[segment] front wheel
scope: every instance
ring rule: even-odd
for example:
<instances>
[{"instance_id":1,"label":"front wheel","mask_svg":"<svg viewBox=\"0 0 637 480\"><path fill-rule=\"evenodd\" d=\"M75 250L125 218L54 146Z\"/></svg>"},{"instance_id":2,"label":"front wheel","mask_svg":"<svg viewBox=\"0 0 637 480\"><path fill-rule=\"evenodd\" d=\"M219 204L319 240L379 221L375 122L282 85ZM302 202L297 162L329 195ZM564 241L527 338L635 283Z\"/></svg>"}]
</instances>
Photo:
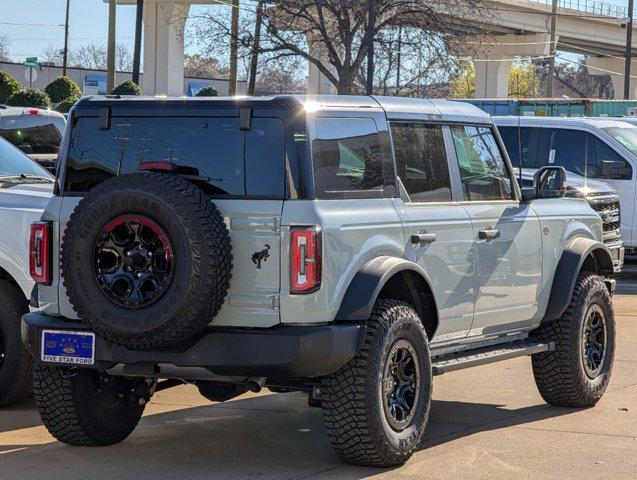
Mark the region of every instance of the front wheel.
<instances>
[{"instance_id":1,"label":"front wheel","mask_svg":"<svg viewBox=\"0 0 637 480\"><path fill-rule=\"evenodd\" d=\"M322 384L322 406L325 425L335 450L344 461L359 465L390 467L403 464L413 453L420 443L427 425L431 403L432 381L432 370L427 335L420 319L412 307L404 302L379 299L367 324L368 330L364 344L360 351L345 367L325 378Z\"/></svg>"},{"instance_id":2,"label":"front wheel","mask_svg":"<svg viewBox=\"0 0 637 480\"><path fill-rule=\"evenodd\" d=\"M540 353L532 356L533 371L538 390L545 401L551 405L570 407L589 407L595 405L602 396L610 380L613 364L615 348L615 322L611 297L602 277L589 272L583 272L578 278L569 307L559 319L541 325L536 333L540 340L556 342L554 351Z\"/></svg>"},{"instance_id":3,"label":"front wheel","mask_svg":"<svg viewBox=\"0 0 637 480\"><path fill-rule=\"evenodd\" d=\"M34 371L34 393L36 404L45 427L58 441L75 446L106 446L121 442L132 433L143 413L145 401L140 401L138 385L140 381L111 376L103 372L86 369L73 369L57 367L36 367Z\"/></svg>"}]
</instances>

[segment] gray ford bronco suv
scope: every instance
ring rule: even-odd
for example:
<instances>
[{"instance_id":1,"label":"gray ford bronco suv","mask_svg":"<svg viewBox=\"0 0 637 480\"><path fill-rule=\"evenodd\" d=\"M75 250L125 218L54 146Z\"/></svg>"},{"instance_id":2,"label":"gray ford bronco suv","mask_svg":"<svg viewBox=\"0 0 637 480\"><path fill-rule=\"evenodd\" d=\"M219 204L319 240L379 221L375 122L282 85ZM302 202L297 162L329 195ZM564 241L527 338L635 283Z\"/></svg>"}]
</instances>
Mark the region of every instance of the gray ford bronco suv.
<instances>
[{"instance_id":1,"label":"gray ford bronco suv","mask_svg":"<svg viewBox=\"0 0 637 480\"><path fill-rule=\"evenodd\" d=\"M133 430L153 392L183 383L195 384L206 398L217 402L266 387L275 392L306 391L311 406L321 406L327 431L340 457L354 464L388 466L404 463L420 445L430 414L433 375L515 357L531 355L535 380L543 398L552 405L579 407L595 405L609 384L615 349L613 258L603 242L602 218L582 199L565 198L565 173L561 167L545 167L536 174L533 187L520 190L498 132L489 116L474 107L453 102L377 97L321 97L283 96L262 98L162 99L97 96L81 100L70 113L54 195L40 222L32 226L30 253L37 289L32 298L39 309L23 317L23 338L36 359L34 394L44 424L59 441L74 445L109 445L124 440Z\"/></svg>"}]
</instances>

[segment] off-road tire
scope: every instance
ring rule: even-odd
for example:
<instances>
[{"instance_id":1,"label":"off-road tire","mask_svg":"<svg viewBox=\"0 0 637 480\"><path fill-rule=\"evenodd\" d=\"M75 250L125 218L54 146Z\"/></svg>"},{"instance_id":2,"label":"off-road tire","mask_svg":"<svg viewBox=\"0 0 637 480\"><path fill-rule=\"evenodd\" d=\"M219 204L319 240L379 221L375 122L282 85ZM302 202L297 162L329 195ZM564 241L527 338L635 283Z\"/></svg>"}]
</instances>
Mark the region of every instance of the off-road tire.
<instances>
[{"instance_id":1,"label":"off-road tire","mask_svg":"<svg viewBox=\"0 0 637 480\"><path fill-rule=\"evenodd\" d=\"M125 398L108 398L108 407L99 399L95 385L95 379L99 372L89 369L73 369L57 367L42 367L36 366L34 372L34 393L37 409L46 428L60 442L75 446L107 446L121 442L130 435L138 423L144 410L144 406L132 404ZM128 380L112 377L117 382L129 382ZM127 388L122 388L123 393Z\"/></svg>"},{"instance_id":2,"label":"off-road tire","mask_svg":"<svg viewBox=\"0 0 637 480\"><path fill-rule=\"evenodd\" d=\"M6 281L0 280L0 303L2 307L0 311L0 344L4 357L0 359L0 406L6 406L29 394L32 388L32 380L33 362L27 348L22 344L21 333L21 316L28 312L28 302L21 290L15 285Z\"/></svg>"},{"instance_id":3,"label":"off-road tire","mask_svg":"<svg viewBox=\"0 0 637 480\"><path fill-rule=\"evenodd\" d=\"M609 292L602 277L590 272L583 272L578 276L570 304L565 312L559 319L542 324L535 334L539 340L555 342L555 350L532 355L532 366L537 387L543 399L550 405L568 407L589 407L595 405L602 396L610 380L613 364L615 348L615 325L613 307ZM583 344L582 335L587 313L593 303L600 306L605 316L606 328L606 355L600 366L599 375L591 379L585 370L582 352Z\"/></svg>"},{"instance_id":4,"label":"off-road tire","mask_svg":"<svg viewBox=\"0 0 637 480\"><path fill-rule=\"evenodd\" d=\"M388 467L400 465L407 461L419 445L427 426L431 403L432 377L428 338L422 323L412 306L404 302L393 300L378 300L367 323L367 334L361 350L345 367L325 378L322 383L322 403L324 422L333 446L338 454L344 461L358 465ZM408 426L402 432L392 428L387 420L383 405L382 382L385 363L393 345L400 339L407 339L415 350L421 377L418 402L414 407L414 414Z\"/></svg>"},{"instance_id":5,"label":"off-road tire","mask_svg":"<svg viewBox=\"0 0 637 480\"><path fill-rule=\"evenodd\" d=\"M79 317L104 338L131 349L148 350L176 345L197 335L206 327L222 306L229 287L232 267L232 255L229 234L222 215L202 190L174 175L151 173L135 173L112 178L99 184L78 204L70 218L62 243L62 276L70 301ZM94 269L95 246L106 225L114 219L138 214L156 223L165 233L171 244L174 261L174 271L166 290L154 303L134 308L115 303L99 286Z\"/></svg>"}]
</instances>

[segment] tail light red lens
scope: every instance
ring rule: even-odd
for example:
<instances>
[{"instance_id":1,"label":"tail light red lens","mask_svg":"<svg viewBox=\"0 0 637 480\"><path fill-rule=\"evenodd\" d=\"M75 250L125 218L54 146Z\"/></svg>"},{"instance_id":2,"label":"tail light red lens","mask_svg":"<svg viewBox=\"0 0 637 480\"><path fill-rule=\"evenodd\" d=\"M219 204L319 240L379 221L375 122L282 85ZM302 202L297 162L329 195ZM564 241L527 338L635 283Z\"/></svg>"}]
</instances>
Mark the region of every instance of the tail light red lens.
<instances>
[{"instance_id":1,"label":"tail light red lens","mask_svg":"<svg viewBox=\"0 0 637 480\"><path fill-rule=\"evenodd\" d=\"M34 281L41 284L45 284L49 285L51 282L51 228L49 222L36 222L31 225L30 235L29 260L30 274Z\"/></svg>"},{"instance_id":2,"label":"tail light red lens","mask_svg":"<svg viewBox=\"0 0 637 480\"><path fill-rule=\"evenodd\" d=\"M296 227L291 229L291 238L290 261L291 268L290 275L290 293L309 293L319 289L321 280L321 241L319 229L315 227L303 228Z\"/></svg>"}]
</instances>

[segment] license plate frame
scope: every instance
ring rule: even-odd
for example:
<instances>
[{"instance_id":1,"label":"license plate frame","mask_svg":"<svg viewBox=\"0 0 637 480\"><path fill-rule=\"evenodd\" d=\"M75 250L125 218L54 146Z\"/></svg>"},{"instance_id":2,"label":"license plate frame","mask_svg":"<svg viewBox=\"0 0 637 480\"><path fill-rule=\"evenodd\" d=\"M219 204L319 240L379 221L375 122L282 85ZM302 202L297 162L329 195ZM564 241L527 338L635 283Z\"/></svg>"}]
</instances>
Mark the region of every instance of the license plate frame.
<instances>
[{"instance_id":1,"label":"license plate frame","mask_svg":"<svg viewBox=\"0 0 637 480\"><path fill-rule=\"evenodd\" d=\"M84 331L76 331L54 330L45 329L41 331L41 343L40 358L42 362L72 365L80 365L91 366L95 364L95 333Z\"/></svg>"}]
</instances>

